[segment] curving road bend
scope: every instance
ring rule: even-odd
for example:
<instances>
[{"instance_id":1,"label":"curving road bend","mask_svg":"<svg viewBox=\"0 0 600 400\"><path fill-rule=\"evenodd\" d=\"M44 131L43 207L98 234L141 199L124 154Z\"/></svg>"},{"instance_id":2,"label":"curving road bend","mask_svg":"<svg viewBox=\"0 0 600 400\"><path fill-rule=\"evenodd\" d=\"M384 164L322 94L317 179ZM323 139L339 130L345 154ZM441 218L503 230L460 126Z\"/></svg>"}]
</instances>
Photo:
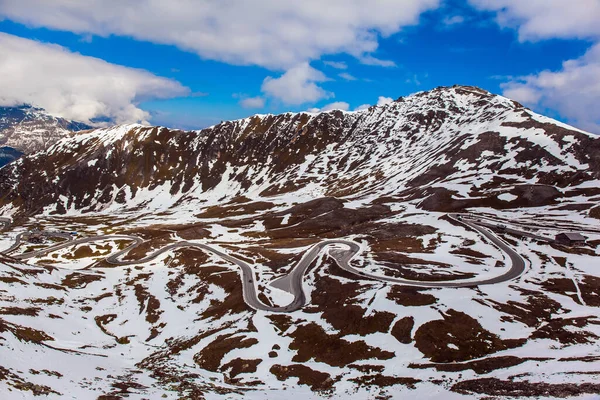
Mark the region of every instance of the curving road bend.
<instances>
[{"instance_id":1,"label":"curving road bend","mask_svg":"<svg viewBox=\"0 0 600 400\"><path fill-rule=\"evenodd\" d=\"M310 266L327 247L341 245L347 249L334 248L328 253L342 269L363 278L368 278L389 283L425 288L445 287L449 288L470 287L500 283L515 279L524 272L526 265L525 261L519 254L487 228L456 214L448 214L451 220L475 230L489 240L509 257L512 264L510 269L502 275L483 280L441 281L436 282L418 281L375 275L355 268L350 265L352 258L361 251L360 245L354 241L339 239L327 240L314 245L304 255L288 274L271 282L272 286L287 291L295 297L288 305L277 307L264 304L258 297L256 280L253 267L244 261L208 245L185 241L170 244L138 260L123 260L124 256L144 242L142 238L130 235L103 235L73 240L69 235L58 232L48 232L43 235L50 237L55 236L70 239L64 242L42 249L14 256L14 258L22 260L45 255L54 251L81 244L103 241L123 240L132 242L129 246L106 257L105 262L117 266L124 266L145 263L153 260L165 253L176 249L187 248L194 248L211 253L239 267L241 276L244 301L253 309L274 312L293 312L306 305L307 299L303 284L306 272ZM20 246L23 234L19 234L14 244L4 253L12 252ZM10 225L11 221L5 218L0 219L6 230Z\"/></svg>"}]
</instances>

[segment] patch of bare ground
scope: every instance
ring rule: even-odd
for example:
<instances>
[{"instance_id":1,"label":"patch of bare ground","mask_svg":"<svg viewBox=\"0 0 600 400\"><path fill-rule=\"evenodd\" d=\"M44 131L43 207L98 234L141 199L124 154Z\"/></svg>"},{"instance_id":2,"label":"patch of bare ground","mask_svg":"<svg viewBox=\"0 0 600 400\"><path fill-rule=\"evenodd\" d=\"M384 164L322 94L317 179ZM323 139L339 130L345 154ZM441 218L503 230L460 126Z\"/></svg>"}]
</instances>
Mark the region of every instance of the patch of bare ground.
<instances>
[{"instance_id":1,"label":"patch of bare ground","mask_svg":"<svg viewBox=\"0 0 600 400\"><path fill-rule=\"evenodd\" d=\"M12 323L0 318L0 333L8 332L12 334L21 341L29 342L37 344L41 344L45 341L53 341L54 339L46 333L42 331Z\"/></svg>"},{"instance_id":2,"label":"patch of bare ground","mask_svg":"<svg viewBox=\"0 0 600 400\"><path fill-rule=\"evenodd\" d=\"M583 275L582 279L578 283L578 285L581 297L587 306L600 307L600 278L589 275ZM573 299L577 304L581 304L575 285L572 279L562 278L554 278L543 283L542 286L547 291L567 296Z\"/></svg>"},{"instance_id":3,"label":"patch of bare ground","mask_svg":"<svg viewBox=\"0 0 600 400\"><path fill-rule=\"evenodd\" d=\"M355 298L364 290L361 285L355 282L344 283L327 273L316 280L315 289L312 294L311 305L305 308L305 312L312 313L322 313L322 318L330 324L339 332L341 336L355 334L363 336L377 332L388 332L395 315L388 312L373 312L367 316L365 308L355 304ZM333 274L344 273L333 261L327 260L324 267Z\"/></svg>"},{"instance_id":4,"label":"patch of bare ground","mask_svg":"<svg viewBox=\"0 0 600 400\"><path fill-rule=\"evenodd\" d=\"M284 267L294 265L301 259L304 254L304 252L296 254L287 254L279 252L275 250L268 249L261 246L252 246L241 249L237 249L235 252L237 257L242 254L252 257L257 257L256 261L259 263L268 267L273 271L277 271Z\"/></svg>"},{"instance_id":5,"label":"patch of bare ground","mask_svg":"<svg viewBox=\"0 0 600 400\"><path fill-rule=\"evenodd\" d=\"M578 396L586 394L596 394L600 393L600 384L596 383L559 383L555 384L540 382L536 382L522 381L518 382L512 381L506 381L495 378L479 378L481 379L470 380L457 383L452 386L451 390L458 393L469 395L474 393L495 396L536 397L546 397L564 398Z\"/></svg>"},{"instance_id":6,"label":"patch of bare ground","mask_svg":"<svg viewBox=\"0 0 600 400\"><path fill-rule=\"evenodd\" d=\"M256 237L268 237L272 239L279 239L305 237L333 238L361 232L364 227L370 226L369 223L391 215L391 209L387 206L377 205L355 209L344 208L342 202L336 199L331 200L326 198L304 203L293 207L286 213L292 213L287 226L280 226L281 217L287 212L282 212L272 221L265 217L264 221L267 231L252 234ZM304 207L298 211L293 208Z\"/></svg>"},{"instance_id":7,"label":"patch of bare ground","mask_svg":"<svg viewBox=\"0 0 600 400\"><path fill-rule=\"evenodd\" d=\"M145 310L146 316L145 320L152 325L150 336L145 341L149 341L155 338L160 332L160 328L164 327L164 324L157 325L158 320L163 312L160 308L160 301L146 289L143 283L148 281L152 275L151 273L138 274L135 278L125 282L125 285L133 287L135 295L139 305L139 313L142 314Z\"/></svg>"},{"instance_id":8,"label":"patch of bare ground","mask_svg":"<svg viewBox=\"0 0 600 400\"><path fill-rule=\"evenodd\" d=\"M481 259L485 259L490 258L490 256L474 250L466 248L460 248L462 249L457 249L449 252L452 254L461 255Z\"/></svg>"},{"instance_id":9,"label":"patch of bare ground","mask_svg":"<svg viewBox=\"0 0 600 400\"><path fill-rule=\"evenodd\" d=\"M303 247L309 246L320 242L320 240L315 238L283 238L281 239L276 239L260 242L260 245L268 249L283 249Z\"/></svg>"},{"instance_id":10,"label":"patch of bare ground","mask_svg":"<svg viewBox=\"0 0 600 400\"><path fill-rule=\"evenodd\" d=\"M371 374L375 372L381 372L385 370L385 367L380 365L357 364L350 364L347 368L352 368L357 370L366 374Z\"/></svg>"},{"instance_id":11,"label":"patch of bare ground","mask_svg":"<svg viewBox=\"0 0 600 400\"><path fill-rule=\"evenodd\" d=\"M33 284L44 289L48 289L65 291L68 290L62 286L53 284L36 282Z\"/></svg>"},{"instance_id":12,"label":"patch of bare ground","mask_svg":"<svg viewBox=\"0 0 600 400\"><path fill-rule=\"evenodd\" d=\"M451 265L433 261L419 259L408 256L404 254L393 252L381 252L373 254L374 259L384 267L383 274L396 278L434 282L439 281L446 281L470 279L477 275L474 273L466 273L455 271L450 272ZM446 274L432 272L442 268L448 270ZM423 272L418 271L423 269Z\"/></svg>"},{"instance_id":13,"label":"patch of bare ground","mask_svg":"<svg viewBox=\"0 0 600 400\"><path fill-rule=\"evenodd\" d=\"M535 331L531 334L530 338L548 338L563 344L583 343L587 343L596 339L596 335L590 332L579 329L575 330L571 328L582 328L594 321L595 317L564 318L555 316L562 310L561 304L549 298L542 293L522 289L518 289L527 297L527 302L508 301L505 303L500 303L489 299L485 300L480 299L476 299L479 303L490 306L499 311L505 314L501 319L509 322L518 321L530 327L535 328Z\"/></svg>"},{"instance_id":14,"label":"patch of bare ground","mask_svg":"<svg viewBox=\"0 0 600 400\"><path fill-rule=\"evenodd\" d=\"M217 267L213 267L211 271L207 271L207 282L220 286L224 289L227 295L224 301L220 301L212 299L208 308L202 314L202 319L210 318L217 319L229 313L234 314L252 310L245 302L243 298L243 292L242 283L238 273L227 268Z\"/></svg>"},{"instance_id":15,"label":"patch of bare ground","mask_svg":"<svg viewBox=\"0 0 600 400\"><path fill-rule=\"evenodd\" d=\"M48 386L35 384L31 382L26 381L15 373L6 368L0 366L0 381L6 381L7 385L13 387L15 390L23 392L30 392L34 396L47 396L53 394L57 395L62 396L62 394L54 390Z\"/></svg>"},{"instance_id":16,"label":"patch of bare ground","mask_svg":"<svg viewBox=\"0 0 600 400\"><path fill-rule=\"evenodd\" d=\"M217 319L229 313L233 314L251 310L244 301L242 287L238 272L232 268L213 265L209 264L209 256L201 250L183 248L177 250L173 259L168 264L175 272L167 284L167 291L172 296L183 296L193 293L196 297L190 302L195 303L201 303L209 293L209 285L214 284L224 289L227 295L223 301L211 300L209 307L201 315L202 319L211 318ZM187 288L185 293L181 292L183 281L189 275L197 276L197 282L191 288Z\"/></svg>"},{"instance_id":17,"label":"patch of bare ground","mask_svg":"<svg viewBox=\"0 0 600 400\"><path fill-rule=\"evenodd\" d=\"M404 317L396 322L393 327L391 331L392 336L393 336L401 343L406 344L410 344L412 341L412 332L414 325L414 317Z\"/></svg>"},{"instance_id":18,"label":"patch of bare ground","mask_svg":"<svg viewBox=\"0 0 600 400\"><path fill-rule=\"evenodd\" d=\"M227 363L222 366L221 370L224 371L230 370L229 373L230 380L241 374L246 373L253 373L257 371L257 367L262 361L262 359L252 359L250 360L246 359L236 358Z\"/></svg>"},{"instance_id":19,"label":"patch of bare ground","mask_svg":"<svg viewBox=\"0 0 600 400\"><path fill-rule=\"evenodd\" d=\"M430 321L420 326L414 335L415 345L419 351L436 363L441 363L465 361L478 358L504 350L520 346L525 343L525 339L502 340L496 335L484 329L477 320L461 312L452 309L441 315L445 319Z\"/></svg>"},{"instance_id":20,"label":"patch of bare ground","mask_svg":"<svg viewBox=\"0 0 600 400\"><path fill-rule=\"evenodd\" d=\"M22 307L3 307L5 308L0 308L0 315L14 315L33 316L37 316L41 310L40 308L36 307L20 308Z\"/></svg>"},{"instance_id":21,"label":"patch of bare ground","mask_svg":"<svg viewBox=\"0 0 600 400\"><path fill-rule=\"evenodd\" d=\"M193 293L197 296L191 302L195 304L200 303L208 292L208 286L204 279L207 272L209 257L205 252L197 251L193 251L190 249L178 249L172 259L167 259L166 263L173 268L174 273L170 277L167 287L167 291L172 297L188 295ZM185 293L180 292L186 276L195 276L198 278L196 284L187 289Z\"/></svg>"},{"instance_id":22,"label":"patch of bare ground","mask_svg":"<svg viewBox=\"0 0 600 400\"><path fill-rule=\"evenodd\" d=\"M435 304L437 302L437 298L431 294L421 293L424 290L412 287L394 285L390 287L387 298L403 306L423 306Z\"/></svg>"},{"instance_id":23,"label":"patch of bare ground","mask_svg":"<svg viewBox=\"0 0 600 400\"><path fill-rule=\"evenodd\" d=\"M331 378L330 374L314 370L306 366L298 364L293 364L288 366L278 365L273 365L270 370L271 373L276 376L279 381L284 381L291 377L298 377L298 384L310 386L313 391L319 391L331 389L335 381Z\"/></svg>"},{"instance_id":24,"label":"patch of bare ground","mask_svg":"<svg viewBox=\"0 0 600 400\"><path fill-rule=\"evenodd\" d=\"M0 278L0 282L8 283L9 284L17 283L22 285L25 286L29 285L30 284L26 282L15 277L9 276L3 276L1 277Z\"/></svg>"},{"instance_id":25,"label":"patch of bare ground","mask_svg":"<svg viewBox=\"0 0 600 400\"><path fill-rule=\"evenodd\" d=\"M275 205L274 203L262 201L254 202L242 204L237 204L222 206L217 205L208 207L201 213L195 215L196 218L209 219L220 219L243 215L250 215L260 211L264 211L271 210Z\"/></svg>"},{"instance_id":26,"label":"patch of bare ground","mask_svg":"<svg viewBox=\"0 0 600 400\"><path fill-rule=\"evenodd\" d=\"M290 316L282 314L272 314L274 315L269 315L267 316L280 331L280 332L284 332L286 331L293 325L294 321Z\"/></svg>"},{"instance_id":27,"label":"patch of bare ground","mask_svg":"<svg viewBox=\"0 0 600 400\"><path fill-rule=\"evenodd\" d=\"M90 246L86 245L79 246L71 253L64 254L64 258L68 260L76 260L93 257L98 257L106 254L106 252L93 251Z\"/></svg>"},{"instance_id":28,"label":"patch of bare ground","mask_svg":"<svg viewBox=\"0 0 600 400\"><path fill-rule=\"evenodd\" d=\"M117 314L106 314L108 315L96 316L94 319L96 324L103 333L114 338L117 343L122 344L128 344L129 342L128 337L119 337L109 332L105 325L106 325L113 321L117 318Z\"/></svg>"},{"instance_id":29,"label":"patch of bare ground","mask_svg":"<svg viewBox=\"0 0 600 400\"><path fill-rule=\"evenodd\" d=\"M521 358L513 356L502 356L500 357L491 357L484 359L461 363L450 363L440 364L436 363L416 364L409 364L409 368L418 369L423 369L434 368L438 371L447 372L456 372L468 370L472 370L478 374L486 374L496 370L508 368L518 365L528 361L544 361L551 360L548 358Z\"/></svg>"},{"instance_id":30,"label":"patch of bare ground","mask_svg":"<svg viewBox=\"0 0 600 400\"><path fill-rule=\"evenodd\" d=\"M162 248L173 242L169 234L164 236L156 237L145 241L128 252L122 259L128 261L139 260L153 252Z\"/></svg>"},{"instance_id":31,"label":"patch of bare ground","mask_svg":"<svg viewBox=\"0 0 600 400\"><path fill-rule=\"evenodd\" d=\"M372 387L370 386L381 387L388 387L398 385L402 385L414 390L416 384L421 382L421 380L409 377L395 377L387 376L380 374L373 375L365 375L357 378L349 379L360 386Z\"/></svg>"},{"instance_id":32,"label":"patch of bare ground","mask_svg":"<svg viewBox=\"0 0 600 400\"><path fill-rule=\"evenodd\" d=\"M221 369L221 361L225 355L235 349L249 348L258 343L258 340L254 338L246 338L242 335L237 336L227 335L219 335L216 339L206 346L198 353L194 355L194 361L199 367L209 371L215 372L230 368L224 366Z\"/></svg>"},{"instance_id":33,"label":"patch of bare ground","mask_svg":"<svg viewBox=\"0 0 600 400\"><path fill-rule=\"evenodd\" d=\"M62 280L61 285L73 289L80 288L84 288L90 283L102 280L104 276L92 274L83 273L75 272L68 275Z\"/></svg>"},{"instance_id":34,"label":"patch of bare ground","mask_svg":"<svg viewBox=\"0 0 600 400\"><path fill-rule=\"evenodd\" d=\"M383 350L379 348L369 346L363 341L348 342L342 338L340 334L329 334L324 331L322 327L315 323L311 323L298 326L294 332L289 335L293 340L289 348L298 352L292 359L295 362L302 363L313 359L317 362L323 362L331 366L342 367L360 360L375 359L386 360L394 357L394 353Z\"/></svg>"}]
</instances>

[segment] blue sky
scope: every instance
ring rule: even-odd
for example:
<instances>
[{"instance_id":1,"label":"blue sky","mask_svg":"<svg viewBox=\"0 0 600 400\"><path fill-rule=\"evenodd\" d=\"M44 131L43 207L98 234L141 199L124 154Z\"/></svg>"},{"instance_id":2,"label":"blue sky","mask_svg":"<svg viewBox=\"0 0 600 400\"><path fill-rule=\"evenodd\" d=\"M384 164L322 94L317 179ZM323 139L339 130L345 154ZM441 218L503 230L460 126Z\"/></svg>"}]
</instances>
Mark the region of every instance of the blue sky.
<instances>
[{"instance_id":1,"label":"blue sky","mask_svg":"<svg viewBox=\"0 0 600 400\"><path fill-rule=\"evenodd\" d=\"M600 30L594 20L600 20L599 0L572 1L567 9L563 0L532 0L528 7L511 0L409 0L402 6L389 0L378 0L381 10L371 12L369 3L350 0L339 4L349 15L321 17L308 8L290 6L284 9L273 0L255 0L256 5L270 15L271 21L226 9L209 9L165 16L166 9L147 10L152 2L136 0L147 12L137 18L137 10L106 11L110 6L95 0L86 8L78 8L65 0L24 0L17 5L0 4L0 47L6 58L0 57L0 71L10 83L0 85L0 103L31 102L72 118L91 120L106 115L116 122L131 122L135 120L187 129L201 128L225 120L260 113L275 113L323 108L330 105L351 110L365 104L376 104L381 97L394 98L443 85L463 84L476 86L517 99L537 111L597 132L600 115L595 110L600 88L587 86L600 62L596 45ZM22 84L2 71L25 70ZM266 29L264 24L283 19L281 26ZM20 59L19 67L10 64ZM238 1L230 0L232 8Z\"/></svg>"}]
</instances>

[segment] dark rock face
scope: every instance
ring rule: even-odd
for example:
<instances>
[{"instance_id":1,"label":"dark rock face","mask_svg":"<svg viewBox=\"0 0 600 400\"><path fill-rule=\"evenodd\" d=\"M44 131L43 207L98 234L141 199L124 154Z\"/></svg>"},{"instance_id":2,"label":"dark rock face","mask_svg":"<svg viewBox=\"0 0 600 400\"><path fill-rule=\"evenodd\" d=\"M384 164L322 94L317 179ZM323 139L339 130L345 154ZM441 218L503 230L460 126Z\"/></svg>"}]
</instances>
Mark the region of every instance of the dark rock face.
<instances>
[{"instance_id":1,"label":"dark rock face","mask_svg":"<svg viewBox=\"0 0 600 400\"><path fill-rule=\"evenodd\" d=\"M158 127L124 126L81 133L39 154L24 158L0 171L0 206L18 207L21 213L33 214L47 207L55 207L54 213L64 213L68 209L99 211L109 206L118 209L148 208L150 197L168 198L160 206L165 209L203 200L209 193L222 193L222 200L248 195L254 199L287 196L310 192L316 197L350 198L360 196L397 196L401 199L419 201L423 209L439 211L454 211L472 207L513 208L553 204L563 197L564 189L600 178L600 138L550 122L509 100L472 87L439 88L402 99L390 104L355 113L336 111L315 115L306 113L258 116L224 123L199 131L187 132ZM511 201L498 198L501 193L510 194Z\"/></svg>"}]
</instances>

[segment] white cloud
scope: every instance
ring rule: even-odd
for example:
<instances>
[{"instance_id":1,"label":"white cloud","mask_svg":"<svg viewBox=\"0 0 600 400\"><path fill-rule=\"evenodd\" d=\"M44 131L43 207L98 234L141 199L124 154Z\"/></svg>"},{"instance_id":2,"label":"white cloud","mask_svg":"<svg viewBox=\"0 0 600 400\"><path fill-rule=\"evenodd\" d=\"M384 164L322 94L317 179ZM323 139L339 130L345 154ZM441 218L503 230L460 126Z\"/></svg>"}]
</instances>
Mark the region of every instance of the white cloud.
<instances>
[{"instance_id":1,"label":"white cloud","mask_svg":"<svg viewBox=\"0 0 600 400\"><path fill-rule=\"evenodd\" d=\"M263 97L257 96L258 97L254 97L244 98L239 101L240 105L245 108L263 108L265 104L265 100Z\"/></svg>"},{"instance_id":2,"label":"white cloud","mask_svg":"<svg viewBox=\"0 0 600 400\"><path fill-rule=\"evenodd\" d=\"M358 79L352 75L348 73L345 72L343 73L338 74L338 76L347 81L354 81Z\"/></svg>"},{"instance_id":3,"label":"white cloud","mask_svg":"<svg viewBox=\"0 0 600 400\"><path fill-rule=\"evenodd\" d=\"M598 105L600 97L600 44L596 44L585 55L580 58L564 62L561 71L544 71L538 74L519 78L503 85L504 95L532 107L538 106L556 110L571 123L596 133L600 133L600 109Z\"/></svg>"},{"instance_id":4,"label":"white cloud","mask_svg":"<svg viewBox=\"0 0 600 400\"><path fill-rule=\"evenodd\" d=\"M441 0L372 0L367 4L362 0L313 0L293 1L259 0L250 1L244 0L215 1L209 0L172 0L168 1L150 0L88 0L84 1L62 0L19 0L15 1L0 1L0 16L31 26L102 36L118 35L156 43L175 45L184 50L194 52L204 58L236 64L257 65L278 70L285 70L328 54L347 53L367 63L390 66L392 62L379 60L369 55L377 51L379 38L389 36L400 31L403 27L418 24L421 13L438 7Z\"/></svg>"},{"instance_id":5,"label":"white cloud","mask_svg":"<svg viewBox=\"0 0 600 400\"><path fill-rule=\"evenodd\" d=\"M330 67L337 69L344 70L348 68L347 64L344 62L326 61L324 61L323 64Z\"/></svg>"},{"instance_id":6,"label":"white cloud","mask_svg":"<svg viewBox=\"0 0 600 400\"><path fill-rule=\"evenodd\" d=\"M361 105L355 108L355 111L358 111L365 110L371 107L371 105L369 104L364 104L362 105Z\"/></svg>"},{"instance_id":7,"label":"white cloud","mask_svg":"<svg viewBox=\"0 0 600 400\"><path fill-rule=\"evenodd\" d=\"M452 26L461 24L465 22L465 18L463 16L459 15L455 15L453 16L449 16L443 19L442 23L447 26Z\"/></svg>"},{"instance_id":8,"label":"white cloud","mask_svg":"<svg viewBox=\"0 0 600 400\"><path fill-rule=\"evenodd\" d=\"M333 94L326 91L316 84L328 80L326 76L320 71L313 68L307 63L303 63L290 69L279 78L267 77L264 81L261 88L263 92L269 96L282 101L287 104L293 105L297 105L309 102L315 102L327 98L333 97Z\"/></svg>"},{"instance_id":9,"label":"white cloud","mask_svg":"<svg viewBox=\"0 0 600 400\"><path fill-rule=\"evenodd\" d=\"M140 102L151 99L169 98L189 94L190 90L176 81L159 77L143 70L129 68L109 63L99 59L75 53L57 45L43 43L18 37L0 32L0 105L8 106L27 103L42 107L52 114L86 122L96 117L109 117L117 123L134 122L147 122L149 114L137 106Z\"/></svg>"},{"instance_id":10,"label":"white cloud","mask_svg":"<svg viewBox=\"0 0 600 400\"><path fill-rule=\"evenodd\" d=\"M389 97L380 96L378 99L377 106L380 106L391 103L395 100L393 98Z\"/></svg>"},{"instance_id":11,"label":"white cloud","mask_svg":"<svg viewBox=\"0 0 600 400\"><path fill-rule=\"evenodd\" d=\"M322 111L339 110L347 111L350 107L348 103L346 102L335 102L330 104L326 105L321 109Z\"/></svg>"},{"instance_id":12,"label":"white cloud","mask_svg":"<svg viewBox=\"0 0 600 400\"><path fill-rule=\"evenodd\" d=\"M395 62L390 60L384 60L376 58L371 55L363 55L365 56L360 56L359 59L360 60L362 64L374 66L387 67L395 67L397 66Z\"/></svg>"},{"instance_id":13,"label":"white cloud","mask_svg":"<svg viewBox=\"0 0 600 400\"><path fill-rule=\"evenodd\" d=\"M472 5L480 9L496 12L499 25L518 29L520 40L536 40L554 38L600 38L600 1L594 0L469 0Z\"/></svg>"}]
</instances>

